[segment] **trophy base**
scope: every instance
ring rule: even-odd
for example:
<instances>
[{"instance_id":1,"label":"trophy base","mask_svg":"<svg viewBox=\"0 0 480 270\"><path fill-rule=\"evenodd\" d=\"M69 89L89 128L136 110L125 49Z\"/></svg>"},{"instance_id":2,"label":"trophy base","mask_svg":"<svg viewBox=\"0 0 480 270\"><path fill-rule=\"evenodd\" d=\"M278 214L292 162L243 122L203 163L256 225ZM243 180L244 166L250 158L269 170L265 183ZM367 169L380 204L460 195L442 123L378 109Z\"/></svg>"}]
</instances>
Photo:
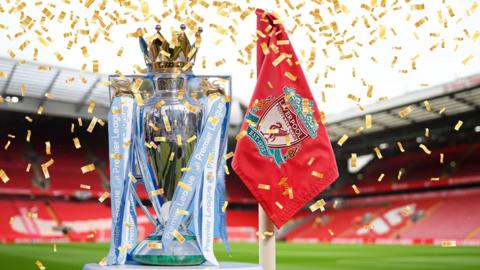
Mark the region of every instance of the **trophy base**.
<instances>
[{"instance_id":1,"label":"trophy base","mask_svg":"<svg viewBox=\"0 0 480 270\"><path fill-rule=\"evenodd\" d=\"M161 232L155 232L139 243L132 252L132 256L133 260L140 264L150 265L173 266L186 266L199 265L205 262L205 259L197 243L196 237L190 232L186 230L182 230L184 239L184 241L180 242L175 239L170 245L169 252L163 249L161 241Z\"/></svg>"},{"instance_id":2,"label":"trophy base","mask_svg":"<svg viewBox=\"0 0 480 270\"><path fill-rule=\"evenodd\" d=\"M206 270L210 269L223 270L264 270L260 265L246 263L228 262L220 262L219 266L214 267L207 265L187 266L180 268L183 270ZM84 265L83 270L145 270L170 270L173 268L169 266L153 266L145 265L131 264L108 266L102 266L97 263L91 263Z\"/></svg>"},{"instance_id":3,"label":"trophy base","mask_svg":"<svg viewBox=\"0 0 480 270\"><path fill-rule=\"evenodd\" d=\"M173 266L186 266L199 265L205 262L205 259L203 255L188 255L184 256L166 255L134 255L133 258L135 261L141 264L150 265Z\"/></svg>"}]
</instances>

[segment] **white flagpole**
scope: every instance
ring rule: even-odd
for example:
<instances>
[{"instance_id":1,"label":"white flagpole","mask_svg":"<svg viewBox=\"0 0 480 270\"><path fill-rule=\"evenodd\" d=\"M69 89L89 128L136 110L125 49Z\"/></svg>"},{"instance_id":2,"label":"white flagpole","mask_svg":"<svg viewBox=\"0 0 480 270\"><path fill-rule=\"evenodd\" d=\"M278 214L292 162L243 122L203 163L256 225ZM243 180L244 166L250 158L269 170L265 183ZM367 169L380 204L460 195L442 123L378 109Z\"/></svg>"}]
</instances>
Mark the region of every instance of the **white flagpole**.
<instances>
[{"instance_id":1,"label":"white flagpole","mask_svg":"<svg viewBox=\"0 0 480 270\"><path fill-rule=\"evenodd\" d=\"M261 206L259 204L259 262L263 269L264 270L276 270L276 246L275 227L272 221L268 217ZM271 233L272 231L273 235L272 236L264 235L265 232Z\"/></svg>"}]
</instances>

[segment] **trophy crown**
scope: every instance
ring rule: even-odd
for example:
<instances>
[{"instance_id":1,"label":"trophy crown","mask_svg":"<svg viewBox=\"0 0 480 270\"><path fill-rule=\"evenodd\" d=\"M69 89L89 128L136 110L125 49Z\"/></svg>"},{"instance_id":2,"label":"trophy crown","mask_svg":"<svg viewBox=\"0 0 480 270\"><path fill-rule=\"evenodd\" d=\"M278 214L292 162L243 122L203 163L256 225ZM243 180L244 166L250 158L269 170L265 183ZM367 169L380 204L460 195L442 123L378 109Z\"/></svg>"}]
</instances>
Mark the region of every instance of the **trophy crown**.
<instances>
[{"instance_id":1,"label":"trophy crown","mask_svg":"<svg viewBox=\"0 0 480 270\"><path fill-rule=\"evenodd\" d=\"M161 72L165 73L170 72L190 72L195 61L196 54L200 46L202 29L200 26L195 33L195 40L193 44L191 44L185 32L187 26L181 23L179 31L172 31L172 36L169 42L162 34L161 31L161 25L157 24L155 27L156 33L150 37L144 38L141 34L139 37L140 46L147 66L149 71L156 72ZM136 32L141 32L141 29Z\"/></svg>"}]
</instances>

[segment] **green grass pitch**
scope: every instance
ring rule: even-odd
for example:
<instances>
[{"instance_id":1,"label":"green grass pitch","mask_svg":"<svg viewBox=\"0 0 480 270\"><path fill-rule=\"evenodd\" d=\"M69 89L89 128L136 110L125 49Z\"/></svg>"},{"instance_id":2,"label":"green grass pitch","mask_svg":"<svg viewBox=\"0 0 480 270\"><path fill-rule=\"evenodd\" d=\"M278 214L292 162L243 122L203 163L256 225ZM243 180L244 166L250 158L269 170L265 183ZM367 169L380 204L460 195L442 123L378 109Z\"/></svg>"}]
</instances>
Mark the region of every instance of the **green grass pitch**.
<instances>
[{"instance_id":1,"label":"green grass pitch","mask_svg":"<svg viewBox=\"0 0 480 270\"><path fill-rule=\"evenodd\" d=\"M277 270L315 270L319 269L326 270L336 270L353 269L357 270L418 269L444 269L453 270L480 269L480 247L457 247L445 248L433 246L406 246L384 245L351 245L329 244L301 244L277 243ZM66 270L81 269L84 264L90 262L97 262L104 257L108 249L108 244L57 244L57 252L54 254L52 244L0 244L0 269L10 270L37 269L35 262L38 258L48 270ZM230 254L225 253L223 245L216 245L216 254L218 259L222 261L232 261L257 263L258 249L256 244L238 243L232 243L232 249Z\"/></svg>"}]
</instances>

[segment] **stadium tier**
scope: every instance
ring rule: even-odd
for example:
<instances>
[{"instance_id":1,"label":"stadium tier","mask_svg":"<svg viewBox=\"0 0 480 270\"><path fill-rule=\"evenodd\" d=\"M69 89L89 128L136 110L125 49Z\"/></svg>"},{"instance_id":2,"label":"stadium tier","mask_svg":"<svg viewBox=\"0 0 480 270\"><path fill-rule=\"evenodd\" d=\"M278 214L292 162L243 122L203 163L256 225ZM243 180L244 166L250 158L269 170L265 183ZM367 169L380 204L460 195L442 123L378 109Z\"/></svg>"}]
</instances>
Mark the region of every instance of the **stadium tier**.
<instances>
[{"instance_id":1,"label":"stadium tier","mask_svg":"<svg viewBox=\"0 0 480 270\"><path fill-rule=\"evenodd\" d=\"M480 177L479 170L476 165L480 159L479 152L480 144L468 144L456 146L434 149L432 148L428 158L424 158L426 154L420 149L416 152L399 155L388 158L378 160L374 160L358 173L360 179L352 180L350 184L332 191L332 195L340 196L343 195L355 195L354 190L349 186L354 183L361 189L362 193L373 193L412 190L418 190L430 188L449 186L457 186L478 183L480 182Z\"/></svg>"},{"instance_id":2,"label":"stadium tier","mask_svg":"<svg viewBox=\"0 0 480 270\"><path fill-rule=\"evenodd\" d=\"M325 212L318 210L313 213L307 207L300 212L278 232L278 239L295 242L390 243L438 243L443 240L456 240L458 244L480 245L480 166L480 151L478 112L480 101L480 76L473 76L454 83L427 89L372 105L361 112L355 111L327 117L327 127L340 171L340 178L314 200L325 199L327 203ZM26 97L15 107L4 107L18 112L0 113L0 137L4 146L0 154L0 168L8 175L9 181L0 183L0 242L58 241L109 241L111 224L109 202L100 203L97 199L109 189L109 160L106 126L98 122L92 132L86 132L92 115L86 113L87 98L78 107L67 101L62 105L36 97ZM227 215L228 236L233 241L253 241L257 240L258 218L256 202L234 171L231 169L226 181L228 206ZM139 210L140 216L138 220L140 239L153 229L143 214ZM51 110L39 115L27 104L49 102ZM96 117L106 119L108 100L102 100L95 109ZM235 138L240 126L231 124L229 152L235 149ZM366 114L370 114L374 120L373 128L363 129ZM414 111L407 116L399 117L397 113L408 106ZM82 174L81 167L93 163L96 170ZM354 152L359 160L355 170L349 167ZM138 195L145 201L149 196L139 184ZM336 141L345 134L349 136L348 141L340 147ZM424 107L424 100L429 100L432 110L428 112ZM45 171L41 166L52 160L53 164ZM463 124L460 130L453 129L461 118ZM369 160L365 163L359 162L364 156ZM63 113L61 108L69 108L68 113ZM73 138L78 138L79 145L73 142ZM382 155L378 155L373 149L378 149ZM47 141L50 146L50 155L47 148ZM358 194L351 186L357 186Z\"/></svg>"},{"instance_id":3,"label":"stadium tier","mask_svg":"<svg viewBox=\"0 0 480 270\"><path fill-rule=\"evenodd\" d=\"M309 216L305 222L287 234L286 239L295 242L325 242L348 243L402 243L406 244L419 243L438 243L444 240L455 240L459 243L474 245L480 244L480 217L478 213L480 209L480 188L471 190L464 190L437 192L404 195L392 195L384 197L354 199L343 202L341 207L337 209L329 209L324 212ZM332 201L329 206L333 205Z\"/></svg>"},{"instance_id":4,"label":"stadium tier","mask_svg":"<svg viewBox=\"0 0 480 270\"><path fill-rule=\"evenodd\" d=\"M336 201L328 201L325 212L318 211L312 214L304 210L295 217L282 233L285 240L293 242L379 243L437 243L446 239L453 240L465 244L480 244L480 216L476 213L480 212L480 189L463 190L395 195L384 197L369 197ZM5 209L0 215L2 233L0 242L44 241L105 241L109 240L111 220L109 207L95 202L87 202L20 200L0 200L0 206ZM229 240L234 241L255 241L258 229L257 209L241 210L228 210L227 223ZM138 208L140 215L138 220L140 236L144 236L150 232L152 228L145 216Z\"/></svg>"}]
</instances>

